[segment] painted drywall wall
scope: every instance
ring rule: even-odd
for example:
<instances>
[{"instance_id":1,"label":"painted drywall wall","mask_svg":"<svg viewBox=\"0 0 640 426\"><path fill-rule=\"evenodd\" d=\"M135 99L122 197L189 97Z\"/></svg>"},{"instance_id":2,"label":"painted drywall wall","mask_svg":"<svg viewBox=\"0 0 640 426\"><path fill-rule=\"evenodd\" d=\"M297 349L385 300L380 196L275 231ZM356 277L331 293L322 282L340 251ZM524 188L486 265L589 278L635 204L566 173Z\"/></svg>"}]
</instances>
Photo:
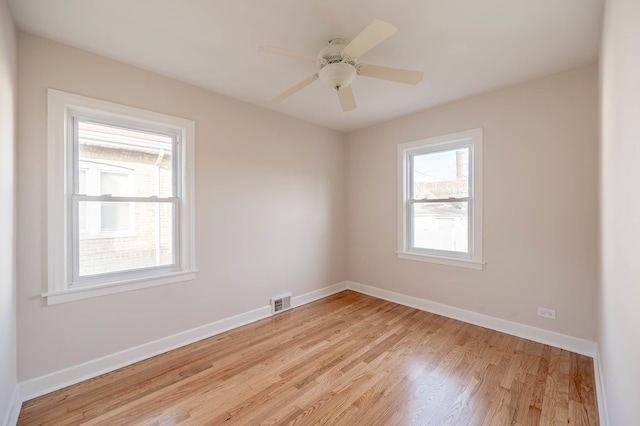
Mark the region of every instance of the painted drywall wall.
<instances>
[{"instance_id":1,"label":"painted drywall wall","mask_svg":"<svg viewBox=\"0 0 640 426\"><path fill-rule=\"evenodd\" d=\"M601 60L601 109L602 131L601 156L601 265L599 337L600 357L604 380L610 425L637 425L639 416L637 406L640 396L637 380L640 376L640 283L640 263L637 258L640 248L640 200L638 196L638 185L640 181L640 128L640 28L637 21L640 16L640 3L634 0L609 0L606 5Z\"/></svg>"},{"instance_id":2,"label":"painted drywall wall","mask_svg":"<svg viewBox=\"0 0 640 426\"><path fill-rule=\"evenodd\" d=\"M349 280L552 331L594 341L596 337L596 306L598 250L598 111L597 66L591 65L424 111L349 134L347 140L347 274ZM484 129L483 153L484 159L484 271L398 259L395 253L397 248L396 205L396 146L401 143L480 127ZM557 320L550 320L536 316L538 306L557 309Z\"/></svg>"},{"instance_id":3,"label":"painted drywall wall","mask_svg":"<svg viewBox=\"0 0 640 426\"><path fill-rule=\"evenodd\" d=\"M118 62L29 34L19 32L18 39L18 187L17 269L18 291L18 378L22 381L267 305L271 296L290 291L295 295L326 287L345 280L344 193L344 139L343 134L306 123ZM196 260L199 273L196 281L169 285L46 307L42 294L46 289L46 255L47 87L195 120L196 125Z\"/></svg>"},{"instance_id":4,"label":"painted drywall wall","mask_svg":"<svg viewBox=\"0 0 640 426\"><path fill-rule=\"evenodd\" d=\"M0 0L0 7L0 236L0 296L0 422L4 422L6 413L10 413L10 406L17 382L16 371L16 347L15 248L15 223L14 219L15 203L15 170L14 166L16 89L17 62L16 53L16 34L6 1Z\"/></svg>"},{"instance_id":5,"label":"painted drywall wall","mask_svg":"<svg viewBox=\"0 0 640 426\"><path fill-rule=\"evenodd\" d=\"M5 413L11 413L11 405L17 382L16 367L16 307L15 254L15 170L14 166L15 136L15 118L17 82L16 34L6 1L2 0L0 4L0 236L0 306L0 365L0 422L5 421Z\"/></svg>"}]
</instances>

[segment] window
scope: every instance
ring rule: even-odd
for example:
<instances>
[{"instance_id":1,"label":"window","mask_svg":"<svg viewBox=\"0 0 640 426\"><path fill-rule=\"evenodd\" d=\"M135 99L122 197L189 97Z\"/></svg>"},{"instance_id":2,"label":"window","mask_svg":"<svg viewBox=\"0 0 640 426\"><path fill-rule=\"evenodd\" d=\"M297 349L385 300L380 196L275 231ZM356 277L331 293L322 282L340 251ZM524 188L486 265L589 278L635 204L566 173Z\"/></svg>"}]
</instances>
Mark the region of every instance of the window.
<instances>
[{"instance_id":1,"label":"window","mask_svg":"<svg viewBox=\"0 0 640 426\"><path fill-rule=\"evenodd\" d=\"M398 257L405 259L482 269L482 207L481 184L482 128L398 145Z\"/></svg>"},{"instance_id":2,"label":"window","mask_svg":"<svg viewBox=\"0 0 640 426\"><path fill-rule=\"evenodd\" d=\"M49 291L44 294L50 304L186 280L195 278L193 239L193 148L194 122L186 120L74 95L49 89Z\"/></svg>"}]
</instances>

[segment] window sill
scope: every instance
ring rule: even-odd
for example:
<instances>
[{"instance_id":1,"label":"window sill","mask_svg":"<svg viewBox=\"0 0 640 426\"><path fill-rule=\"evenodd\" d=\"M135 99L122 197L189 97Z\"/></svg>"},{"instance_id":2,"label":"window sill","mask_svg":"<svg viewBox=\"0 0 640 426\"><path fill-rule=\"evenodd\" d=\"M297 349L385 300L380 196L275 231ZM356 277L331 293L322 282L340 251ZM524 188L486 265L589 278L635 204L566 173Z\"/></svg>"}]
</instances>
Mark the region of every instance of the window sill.
<instances>
[{"instance_id":1,"label":"window sill","mask_svg":"<svg viewBox=\"0 0 640 426\"><path fill-rule=\"evenodd\" d=\"M397 252L397 256L401 259L446 265L478 270L483 270L484 262L462 259L435 256L431 255L424 255L406 252Z\"/></svg>"},{"instance_id":2,"label":"window sill","mask_svg":"<svg viewBox=\"0 0 640 426\"><path fill-rule=\"evenodd\" d=\"M178 272L169 274L165 274L155 277L144 278L99 285L69 289L45 293L41 296L47 299L47 305L51 305L119 293L163 285L193 280L195 279L197 270Z\"/></svg>"}]
</instances>

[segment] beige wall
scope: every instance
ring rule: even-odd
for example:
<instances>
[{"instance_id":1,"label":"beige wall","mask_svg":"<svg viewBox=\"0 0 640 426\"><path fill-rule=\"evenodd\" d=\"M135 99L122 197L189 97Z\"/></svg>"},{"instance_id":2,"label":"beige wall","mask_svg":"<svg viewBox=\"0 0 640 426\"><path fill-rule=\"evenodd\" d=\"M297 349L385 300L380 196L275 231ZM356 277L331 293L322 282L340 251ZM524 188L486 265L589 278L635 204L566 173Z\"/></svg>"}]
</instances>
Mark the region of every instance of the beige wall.
<instances>
[{"instance_id":1,"label":"beige wall","mask_svg":"<svg viewBox=\"0 0 640 426\"><path fill-rule=\"evenodd\" d=\"M431 109L352 133L347 137L347 255L349 280L532 326L591 340L596 338L596 296L598 253L598 195L598 114L597 67L592 65ZM479 127L484 129L483 155L484 159L484 270L479 271L398 259L395 254L397 245L396 224L396 146L401 143ZM557 309L557 320L549 320L537 316L537 306Z\"/></svg>"},{"instance_id":2,"label":"beige wall","mask_svg":"<svg viewBox=\"0 0 640 426\"><path fill-rule=\"evenodd\" d=\"M5 413L9 414L9 405L17 382L16 373L16 360L15 257L15 224L14 220L15 202L15 176L14 160L16 84L17 67L15 29L6 2L0 0L0 237L0 424L5 421Z\"/></svg>"},{"instance_id":3,"label":"beige wall","mask_svg":"<svg viewBox=\"0 0 640 426\"><path fill-rule=\"evenodd\" d=\"M606 8L601 59L602 134L601 155L602 182L601 187L601 259L602 263L600 296L599 346L610 424L618 426L637 425L639 420L638 405L640 398L640 389L637 382L640 377L640 292L640 201L638 188L640 184L640 28L637 21L640 16L640 3L636 0L608 0Z\"/></svg>"},{"instance_id":4,"label":"beige wall","mask_svg":"<svg viewBox=\"0 0 640 426\"><path fill-rule=\"evenodd\" d=\"M25 380L266 305L270 296L291 290L296 295L348 280L582 338L596 340L597 218L598 156L597 67L589 66L435 108L345 135L271 112L168 78L22 32L19 36L18 183L18 379ZM194 282L170 285L47 307L40 294L46 290L46 88L52 88L196 120L196 218L198 279ZM399 143L479 127L484 127L484 272L396 259L396 147ZM558 310L558 320L548 320L535 316L538 305Z\"/></svg>"},{"instance_id":5,"label":"beige wall","mask_svg":"<svg viewBox=\"0 0 640 426\"><path fill-rule=\"evenodd\" d=\"M20 33L18 39L19 94L18 123L18 282L18 378L25 380L266 305L270 296L292 291L295 296L345 280L344 201L344 139L342 134L309 124L130 66L28 34ZM196 120L196 241L198 276L197 281L158 287L46 307L40 294L46 290L46 199L47 141L46 88L52 88L190 119Z\"/></svg>"}]
</instances>

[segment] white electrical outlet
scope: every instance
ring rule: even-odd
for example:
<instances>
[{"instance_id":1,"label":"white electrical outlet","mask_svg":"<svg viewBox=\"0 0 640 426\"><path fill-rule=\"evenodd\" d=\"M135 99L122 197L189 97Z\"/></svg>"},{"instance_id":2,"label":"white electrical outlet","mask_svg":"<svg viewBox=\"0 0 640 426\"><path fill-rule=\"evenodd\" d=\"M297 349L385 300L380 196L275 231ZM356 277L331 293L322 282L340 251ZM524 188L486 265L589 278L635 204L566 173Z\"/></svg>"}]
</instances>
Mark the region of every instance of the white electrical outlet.
<instances>
[{"instance_id":1,"label":"white electrical outlet","mask_svg":"<svg viewBox=\"0 0 640 426\"><path fill-rule=\"evenodd\" d=\"M540 307L539 306L537 311L539 316L540 316L551 319L556 319L556 310L547 308Z\"/></svg>"}]
</instances>

